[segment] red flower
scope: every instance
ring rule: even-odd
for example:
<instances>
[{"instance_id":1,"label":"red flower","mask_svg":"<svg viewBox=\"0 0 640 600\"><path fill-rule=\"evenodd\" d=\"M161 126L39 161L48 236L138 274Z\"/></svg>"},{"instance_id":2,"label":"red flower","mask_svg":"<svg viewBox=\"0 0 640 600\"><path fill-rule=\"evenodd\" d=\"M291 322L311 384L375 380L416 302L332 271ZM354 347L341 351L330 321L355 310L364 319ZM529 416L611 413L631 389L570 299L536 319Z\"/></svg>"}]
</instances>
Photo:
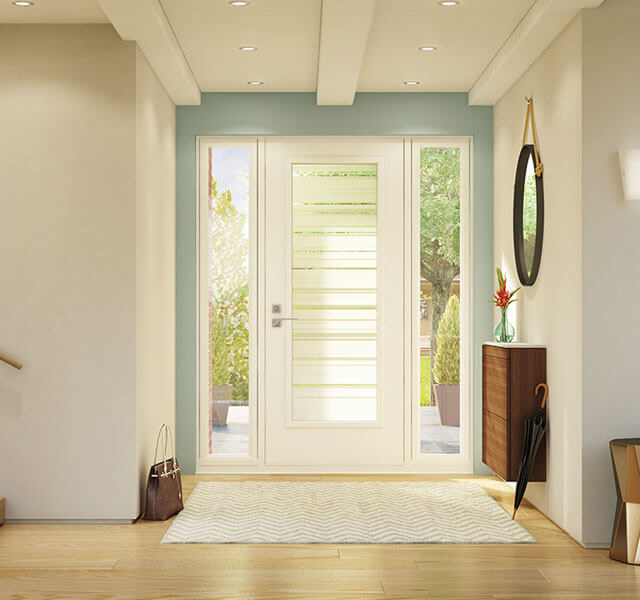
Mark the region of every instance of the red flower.
<instances>
[{"instance_id":1,"label":"red flower","mask_svg":"<svg viewBox=\"0 0 640 600\"><path fill-rule=\"evenodd\" d=\"M494 294L492 302L497 306L504 310L513 302L516 301L513 297L520 288L510 291L506 290L506 278L498 267L497 272L499 286L498 290Z\"/></svg>"}]
</instances>

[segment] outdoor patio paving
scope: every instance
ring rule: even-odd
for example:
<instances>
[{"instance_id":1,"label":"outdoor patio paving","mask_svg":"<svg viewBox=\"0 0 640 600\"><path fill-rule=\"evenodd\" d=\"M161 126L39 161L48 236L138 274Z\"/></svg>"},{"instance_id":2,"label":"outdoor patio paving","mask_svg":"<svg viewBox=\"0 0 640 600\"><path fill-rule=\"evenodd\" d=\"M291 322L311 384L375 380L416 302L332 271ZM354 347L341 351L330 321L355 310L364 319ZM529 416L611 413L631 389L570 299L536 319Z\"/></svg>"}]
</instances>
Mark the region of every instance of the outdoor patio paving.
<instances>
[{"instance_id":1,"label":"outdoor patio paving","mask_svg":"<svg viewBox=\"0 0 640 600\"><path fill-rule=\"evenodd\" d=\"M436 407L420 407L421 419L421 439L420 446L422 454L458 454L460 446L460 431L459 427L444 426L440 425L438 412ZM213 447L215 455L248 455L249 451L248 438L248 428L249 412L247 406L231 406L229 409L228 422L227 426L213 426Z\"/></svg>"},{"instance_id":2,"label":"outdoor patio paving","mask_svg":"<svg viewBox=\"0 0 640 600\"><path fill-rule=\"evenodd\" d=\"M227 421L227 426L213 426L213 454L222 455L249 455L249 438L248 433L249 411L248 406L230 406Z\"/></svg>"},{"instance_id":3,"label":"outdoor patio paving","mask_svg":"<svg viewBox=\"0 0 640 600\"><path fill-rule=\"evenodd\" d=\"M460 450L460 427L446 426L441 426L437 407L420 407L421 421L421 437L420 448L422 454L458 454Z\"/></svg>"}]
</instances>

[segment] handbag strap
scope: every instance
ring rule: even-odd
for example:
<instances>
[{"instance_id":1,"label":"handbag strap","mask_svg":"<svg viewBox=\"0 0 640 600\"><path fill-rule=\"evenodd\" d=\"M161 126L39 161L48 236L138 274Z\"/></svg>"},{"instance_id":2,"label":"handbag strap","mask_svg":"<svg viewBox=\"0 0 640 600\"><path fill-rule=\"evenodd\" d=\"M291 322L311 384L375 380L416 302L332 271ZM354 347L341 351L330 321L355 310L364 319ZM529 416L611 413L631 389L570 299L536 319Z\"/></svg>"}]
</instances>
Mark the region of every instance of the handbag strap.
<instances>
[{"instance_id":1,"label":"handbag strap","mask_svg":"<svg viewBox=\"0 0 640 600\"><path fill-rule=\"evenodd\" d=\"M157 436L156 445L153 464L157 464L158 460L158 450L160 443L161 436L164 434L163 446L162 457L162 461L164 465L164 469L165 475L167 470L166 465L167 436L167 425L163 423L160 428Z\"/></svg>"},{"instance_id":2,"label":"handbag strap","mask_svg":"<svg viewBox=\"0 0 640 600\"><path fill-rule=\"evenodd\" d=\"M174 465L177 461L175 455L174 440L173 433L169 425L165 425L165 429L166 435L165 442L168 438L170 445L170 451L169 458L173 459Z\"/></svg>"},{"instance_id":3,"label":"handbag strap","mask_svg":"<svg viewBox=\"0 0 640 600\"><path fill-rule=\"evenodd\" d=\"M154 460L153 464L157 464L158 460L158 450L160 443L161 436L164 434L163 442L162 459L164 470L164 475L165 477L171 474L175 475L177 460L174 455L174 448L173 435L170 426L163 423L160 428L158 433L154 455ZM174 458L174 467L171 473L167 471L167 459ZM171 453L167 457L167 451L170 443L170 447Z\"/></svg>"}]
</instances>

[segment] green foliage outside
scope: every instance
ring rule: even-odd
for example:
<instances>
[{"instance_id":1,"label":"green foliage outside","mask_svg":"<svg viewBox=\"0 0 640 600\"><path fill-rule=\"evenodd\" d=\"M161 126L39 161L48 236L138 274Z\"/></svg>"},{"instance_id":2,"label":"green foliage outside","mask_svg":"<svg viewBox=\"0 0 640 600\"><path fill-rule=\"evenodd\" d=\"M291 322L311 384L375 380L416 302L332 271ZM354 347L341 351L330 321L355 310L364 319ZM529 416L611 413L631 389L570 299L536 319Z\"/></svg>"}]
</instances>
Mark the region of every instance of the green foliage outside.
<instances>
[{"instance_id":1,"label":"green foliage outside","mask_svg":"<svg viewBox=\"0 0 640 600\"><path fill-rule=\"evenodd\" d=\"M213 385L222 385L230 383L229 364L229 357L225 339L226 334L223 321L217 311L214 310L211 325L211 358L212 362L211 377Z\"/></svg>"},{"instance_id":2,"label":"green foliage outside","mask_svg":"<svg viewBox=\"0 0 640 600\"><path fill-rule=\"evenodd\" d=\"M460 272L460 148L428 147L421 150L420 163L420 262L421 276L432 284L432 309L431 352L432 356L437 350L437 334L440 321L450 294L453 280Z\"/></svg>"},{"instance_id":3,"label":"green foliage outside","mask_svg":"<svg viewBox=\"0 0 640 600\"><path fill-rule=\"evenodd\" d=\"M221 193L217 191L217 182L212 178L211 185L211 204L209 228L209 296L212 303L212 383L217 384L222 382L224 378L221 373L224 368L224 355L227 361L227 375L226 382L233 385L232 404L247 404L249 388L249 309L248 286L248 257L249 247L246 232L246 215L238 211L234 205L229 191Z\"/></svg>"},{"instance_id":4,"label":"green foliage outside","mask_svg":"<svg viewBox=\"0 0 640 600\"><path fill-rule=\"evenodd\" d=\"M434 378L437 383L447 385L456 385L460 383L460 304L457 296L451 295L439 325L438 336L438 347L434 362L433 371Z\"/></svg>"},{"instance_id":5,"label":"green foliage outside","mask_svg":"<svg viewBox=\"0 0 640 600\"><path fill-rule=\"evenodd\" d=\"M431 368L431 360L429 356L422 356L420 359L420 406L432 406L430 390Z\"/></svg>"},{"instance_id":6,"label":"green foliage outside","mask_svg":"<svg viewBox=\"0 0 640 600\"><path fill-rule=\"evenodd\" d=\"M460 185L461 157L459 148L437 147L426 147L421 150L420 161L420 269L421 277L432 284L431 301L432 306L430 344L431 357L437 355L439 325L451 292L452 281L460 273ZM433 392L430 404L434 404Z\"/></svg>"}]
</instances>

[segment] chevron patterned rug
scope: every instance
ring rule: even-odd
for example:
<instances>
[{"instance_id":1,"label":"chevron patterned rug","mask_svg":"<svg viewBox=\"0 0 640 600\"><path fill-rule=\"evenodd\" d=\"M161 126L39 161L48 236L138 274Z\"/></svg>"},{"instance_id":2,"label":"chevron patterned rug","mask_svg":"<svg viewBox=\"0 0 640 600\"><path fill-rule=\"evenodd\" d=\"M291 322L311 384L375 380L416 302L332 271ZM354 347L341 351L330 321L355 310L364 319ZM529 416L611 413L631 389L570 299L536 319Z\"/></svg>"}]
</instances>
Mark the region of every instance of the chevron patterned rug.
<instances>
[{"instance_id":1,"label":"chevron patterned rug","mask_svg":"<svg viewBox=\"0 0 640 600\"><path fill-rule=\"evenodd\" d=\"M200 482L188 499L184 509L176 518L163 538L162 543L457 543L535 543L535 539L517 522L511 520L510 516L477 484L468 482L283 482L256 481L252 482Z\"/></svg>"}]
</instances>

